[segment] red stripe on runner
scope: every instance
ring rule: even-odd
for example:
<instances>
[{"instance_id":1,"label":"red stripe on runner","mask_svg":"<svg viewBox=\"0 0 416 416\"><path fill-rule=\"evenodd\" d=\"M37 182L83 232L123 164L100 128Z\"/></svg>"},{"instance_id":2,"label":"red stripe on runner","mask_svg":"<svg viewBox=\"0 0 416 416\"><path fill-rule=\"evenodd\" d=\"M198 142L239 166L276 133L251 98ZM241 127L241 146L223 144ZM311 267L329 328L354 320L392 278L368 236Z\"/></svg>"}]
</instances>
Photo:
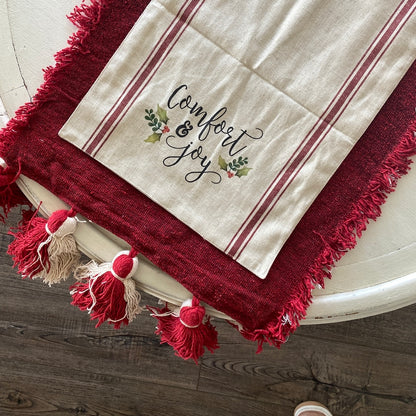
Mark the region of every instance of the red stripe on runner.
<instances>
[{"instance_id":1,"label":"red stripe on runner","mask_svg":"<svg viewBox=\"0 0 416 416\"><path fill-rule=\"evenodd\" d=\"M236 256L234 256L234 259L238 259L240 255L252 238L267 216L277 203L282 195L291 184L296 177L299 172L307 162L313 154L313 152L311 152L298 168L298 170L294 176L290 180L286 185L282 192L277 199L272 202L267 211L265 215L256 225L253 229L244 243L238 251ZM317 148L324 139L331 129L328 129L325 133L319 140L316 147ZM392 36L387 44L386 49L387 49L396 37L399 32L398 30L393 37ZM370 75L371 71L369 71L360 81L360 87ZM360 88L357 88L355 92L349 97L346 103L347 105L354 97ZM373 62L371 70L372 70L379 61L383 54L382 54ZM409 13L405 20L401 21L402 27L410 17L412 13ZM332 122L333 126L343 113L341 111L336 118Z\"/></svg>"},{"instance_id":2,"label":"red stripe on runner","mask_svg":"<svg viewBox=\"0 0 416 416\"><path fill-rule=\"evenodd\" d=\"M318 121L314 125L300 145L304 144L302 149L288 167L289 161L284 166L240 228L230 242L225 251L229 255L236 259L238 258L270 211L276 204L287 188L299 172L300 168L280 194L279 193L303 159L308 156L302 164L301 168L311 156L318 146L312 152L308 157L309 150L319 141L319 145L332 127L342 114L349 103L359 88L353 93L354 89L359 85L361 88L363 77L387 43L390 45L392 40L388 42L389 39L398 28L403 21L405 17L414 5L415 1L410 1L402 1L396 9L388 21L383 27L376 38L383 32L387 26L387 29L378 41L373 41L350 75L344 83ZM404 3L404 5L396 17L393 18L397 11ZM309 140L305 141L311 134L314 130L318 123L318 127L312 135ZM329 125L329 129L321 139L322 134ZM365 80L375 65L375 63L365 77ZM289 160L293 158L299 149L298 147L295 152ZM377 60L378 61L387 48L387 46ZM411 12L404 22L408 20L413 11ZM364 58L370 49L369 55L364 60ZM351 79L352 75L356 70L358 66L358 70ZM333 104L328 114L326 114L331 106ZM376 45L370 50L374 44ZM283 177L281 175L284 170ZM277 200L274 199L278 196Z\"/></svg>"},{"instance_id":3,"label":"red stripe on runner","mask_svg":"<svg viewBox=\"0 0 416 416\"><path fill-rule=\"evenodd\" d=\"M148 56L134 76L129 82L122 92L117 100L113 104L110 109L97 126L94 131L85 143L82 148L84 150L88 147L90 143L94 138L97 133L106 121L109 116L120 102L121 98L131 87L137 77L143 69L150 59L153 53L159 46L166 34L172 26L177 18L181 13L186 4L186 0L179 10L175 17L170 24L166 29Z\"/></svg>"},{"instance_id":4,"label":"red stripe on runner","mask_svg":"<svg viewBox=\"0 0 416 416\"><path fill-rule=\"evenodd\" d=\"M129 104L125 106L122 110L121 116L114 123L109 129L105 139L101 141L90 155L95 156L105 143L130 109L134 105L135 101L146 87L168 56L170 52L179 40L182 34L186 29L191 21L193 17L193 15L189 20L186 25L183 26L182 31L171 44L169 48L163 57L153 69L153 73L147 78L138 90L134 93L134 97L130 100ZM202 1L199 6L194 10L194 16L199 9L202 5Z\"/></svg>"},{"instance_id":5,"label":"red stripe on runner","mask_svg":"<svg viewBox=\"0 0 416 416\"><path fill-rule=\"evenodd\" d=\"M377 40L377 36L369 46L350 74L343 83L337 93L333 98L326 108L323 113L317 120L310 131L300 143L290 158L288 159L275 179L284 171L289 164L291 160L297 153L307 139L309 135L316 127L320 121L330 109L333 104L341 92L344 88L348 81L355 72L365 58L368 52L373 46ZM262 199L260 199L249 214L248 218L252 215L260 204ZM388 26L388 24L391 19L388 19L378 34L383 33L384 29ZM397 7L392 14L393 17L403 4L403 0ZM267 194L273 185L273 180L264 193L263 196ZM244 222L238 230L235 236L240 232L244 225ZM227 251L232 242L232 239L226 249Z\"/></svg>"},{"instance_id":6,"label":"red stripe on runner","mask_svg":"<svg viewBox=\"0 0 416 416\"><path fill-rule=\"evenodd\" d=\"M263 195L254 207L246 219L233 237L225 250L226 253L247 222L260 205L265 197L273 186L275 182L293 159L299 150L305 143L309 136L314 131L317 126L325 117L326 120L326 114L340 95L350 79L360 65L365 59L368 53L376 43L378 40L379 35L383 33L385 29L389 24L392 18L403 5L406 1L403 0L394 11L388 21L387 21L379 32L378 36L374 39L349 75L340 88L323 113L318 119L305 137L300 143L290 158L289 158L276 177L267 188ZM337 118L332 124L336 122L342 114L342 112ZM355 94L355 92L348 102L349 103Z\"/></svg>"},{"instance_id":7,"label":"red stripe on runner","mask_svg":"<svg viewBox=\"0 0 416 416\"><path fill-rule=\"evenodd\" d=\"M133 84L116 106L108 117L106 121L101 128L96 134L92 141L90 140L88 146L82 150L91 155L95 150L97 146L101 144L100 148L108 137L108 132L122 113L125 108L141 86L151 74L154 67L157 66L163 55L168 49L175 37L184 26L188 26L193 17L189 19L191 14L197 6L201 0L191 0L181 16L175 18L177 21L169 33L157 49L156 52L147 64L142 70L137 80L135 80Z\"/></svg>"},{"instance_id":8,"label":"red stripe on runner","mask_svg":"<svg viewBox=\"0 0 416 416\"><path fill-rule=\"evenodd\" d=\"M289 164L293 158L319 123L324 119L326 119L325 113L329 111L332 105L339 96L345 85L347 85L348 81L360 65L364 60L368 52L377 41L377 36L367 49L364 54L354 68L349 76L344 82L328 106L309 132L298 146L292 156L287 161L274 180L266 190L261 198L254 207L245 221L240 227L228 245L225 251L226 252L233 243L247 222L262 202L265 197L273 186L276 181ZM391 19L405 2L403 0L397 7L388 21L384 25L378 34L380 35L388 25ZM350 97L347 102L348 105L358 91L358 88ZM265 218L264 217L252 233L255 233ZM331 120L334 125L342 114L342 111L335 120ZM300 168L302 168L312 155L311 153ZM369 75L369 73L361 80L361 84L366 80ZM248 243L248 240L240 249L244 250ZM397 34L389 41L388 47L397 35ZM278 201L278 199L268 211L271 211ZM293 177L285 189L292 183L294 179ZM328 130L323 138L318 142L321 143L324 137L328 134L329 130ZM381 55L373 65L373 68L381 57ZM409 18L411 14L410 14L402 24L403 25ZM233 258L237 259L239 255Z\"/></svg>"}]
</instances>

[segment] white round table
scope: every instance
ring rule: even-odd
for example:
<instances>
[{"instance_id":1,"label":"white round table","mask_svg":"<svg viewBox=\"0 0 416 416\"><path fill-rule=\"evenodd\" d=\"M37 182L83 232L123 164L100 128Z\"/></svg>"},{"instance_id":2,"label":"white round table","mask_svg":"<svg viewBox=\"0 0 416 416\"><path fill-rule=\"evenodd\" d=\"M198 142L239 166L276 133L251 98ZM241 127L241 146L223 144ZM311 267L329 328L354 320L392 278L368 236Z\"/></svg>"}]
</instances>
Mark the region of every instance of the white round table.
<instances>
[{"instance_id":1,"label":"white round table","mask_svg":"<svg viewBox=\"0 0 416 416\"><path fill-rule=\"evenodd\" d=\"M333 278L327 281L325 289L314 291L313 303L308 310L308 314L302 324L328 323L349 320L382 313L412 304L416 301L416 168L399 181L398 187L383 207L383 214L376 222L372 222L355 248L344 256L333 271ZM0 125L6 121L7 115L12 117L16 109L32 97L43 80L41 69L54 64L53 54L66 46L67 37L76 30L66 17L81 0L37 0L34 7L34 0L0 0L0 99L5 107L0 106ZM144 258L135 277L140 289L168 302L179 305L191 294L179 284ZM80 224L75 236L82 251L91 258L108 261L119 251L126 248L125 243L101 228L89 222ZM49 192L28 178L22 177L18 185L36 206L41 200L43 213L49 215L57 209L64 208L65 204ZM208 308L211 315L226 317L221 313Z\"/></svg>"}]
</instances>

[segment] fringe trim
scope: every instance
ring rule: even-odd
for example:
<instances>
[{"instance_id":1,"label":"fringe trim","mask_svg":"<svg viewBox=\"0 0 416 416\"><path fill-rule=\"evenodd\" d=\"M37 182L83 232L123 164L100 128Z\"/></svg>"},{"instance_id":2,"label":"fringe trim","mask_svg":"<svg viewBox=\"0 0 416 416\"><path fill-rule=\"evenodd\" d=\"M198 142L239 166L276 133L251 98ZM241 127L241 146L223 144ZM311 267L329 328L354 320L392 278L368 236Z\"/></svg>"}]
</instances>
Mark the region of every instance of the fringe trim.
<instances>
[{"instance_id":1,"label":"fringe trim","mask_svg":"<svg viewBox=\"0 0 416 416\"><path fill-rule=\"evenodd\" d=\"M0 221L4 223L11 209L19 205L30 205L29 201L25 197L18 187L16 182L20 175L21 171L20 160L18 160L18 170L16 171L8 166L2 163L4 161L0 159L0 207L3 212L0 212Z\"/></svg>"},{"instance_id":2,"label":"fringe trim","mask_svg":"<svg viewBox=\"0 0 416 416\"><path fill-rule=\"evenodd\" d=\"M90 52L85 46L86 39L94 29L100 20L102 10L107 7L111 0L91 0L91 4L87 5L76 6L73 12L67 17L79 30L68 39L68 47L55 54L55 66L50 66L44 69L44 82L38 89L31 102L24 104L16 111L15 115L0 132L0 156L7 162L8 166L12 166L17 171L16 161L8 159L8 151L12 143L16 132L20 131L28 125L32 115L48 98L54 84L54 77L56 73L66 66L72 63L74 56L78 53L86 54Z\"/></svg>"},{"instance_id":3,"label":"fringe trim","mask_svg":"<svg viewBox=\"0 0 416 416\"><path fill-rule=\"evenodd\" d=\"M366 192L362 195L360 200L353 205L350 214L337 228L332 237L326 240L321 236L324 246L319 257L308 272L302 289L298 297L292 300L286 309L278 315L274 321L270 323L263 329L258 329L251 332L239 328L242 335L247 339L258 342L258 348L257 353L261 352L264 342L279 348L297 328L301 319L305 318L307 309L312 301L312 290L316 287L324 287L324 278L331 278L331 270L337 261L356 245L358 239L366 229L370 220L376 220L381 214L381 206L386 200L389 194L395 190L398 180L410 170L411 156L416 155L416 118L412 123L400 142L385 160L379 172L370 182Z\"/></svg>"}]
</instances>

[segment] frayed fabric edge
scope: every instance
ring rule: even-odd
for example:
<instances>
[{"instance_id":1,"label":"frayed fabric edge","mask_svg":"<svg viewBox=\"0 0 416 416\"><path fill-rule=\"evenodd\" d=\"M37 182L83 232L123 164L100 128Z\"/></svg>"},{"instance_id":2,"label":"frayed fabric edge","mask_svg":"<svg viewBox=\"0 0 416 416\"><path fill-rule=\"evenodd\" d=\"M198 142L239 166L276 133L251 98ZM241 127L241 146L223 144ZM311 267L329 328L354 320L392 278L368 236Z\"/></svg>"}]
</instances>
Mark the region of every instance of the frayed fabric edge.
<instances>
[{"instance_id":1,"label":"frayed fabric edge","mask_svg":"<svg viewBox=\"0 0 416 416\"><path fill-rule=\"evenodd\" d=\"M265 342L279 348L300 325L300 321L306 317L307 309L312 302L312 290L317 287L324 287L326 278L331 278L331 271L335 264L339 260L350 250L354 248L370 220L376 220L381 214L381 207L385 202L389 194L395 190L399 179L409 171L412 161L411 157L416 155L416 120L415 118L396 147L388 156L373 179L369 183L367 189L357 202L353 204L349 216L341 221L331 238L325 239L321 236L324 246L319 256L304 278L302 290L277 317L264 328L248 331L243 328L238 328L241 334L247 339L258 343L257 353L261 352Z\"/></svg>"},{"instance_id":2,"label":"frayed fabric edge","mask_svg":"<svg viewBox=\"0 0 416 416\"><path fill-rule=\"evenodd\" d=\"M85 44L86 39L98 24L100 19L103 8L107 7L111 0L92 0L90 5L83 4L75 7L74 11L66 17L79 29L68 39L68 46L55 54L55 65L44 68L44 82L38 89L31 102L26 103L17 110L14 117L9 120L7 124L0 132L0 155L11 169L18 171L17 161L12 157L8 157L8 151L14 140L15 135L29 124L31 117L48 98L54 84L53 80L54 74L72 62L76 53L88 53Z\"/></svg>"}]
</instances>

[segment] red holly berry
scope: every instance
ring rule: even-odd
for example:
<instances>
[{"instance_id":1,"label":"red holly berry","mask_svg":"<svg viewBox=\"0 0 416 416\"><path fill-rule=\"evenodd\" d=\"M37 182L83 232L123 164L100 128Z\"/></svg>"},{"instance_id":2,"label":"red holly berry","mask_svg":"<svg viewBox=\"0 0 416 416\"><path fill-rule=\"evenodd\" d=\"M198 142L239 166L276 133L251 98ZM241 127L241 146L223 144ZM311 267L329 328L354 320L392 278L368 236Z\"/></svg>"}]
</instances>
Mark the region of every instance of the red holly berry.
<instances>
[{"instance_id":1,"label":"red holly berry","mask_svg":"<svg viewBox=\"0 0 416 416\"><path fill-rule=\"evenodd\" d=\"M231 178L235 175L230 171L227 171L227 174L229 178Z\"/></svg>"},{"instance_id":2,"label":"red holly berry","mask_svg":"<svg viewBox=\"0 0 416 416\"><path fill-rule=\"evenodd\" d=\"M170 132L170 130L168 126L166 125L162 131L162 133L166 133Z\"/></svg>"}]
</instances>

